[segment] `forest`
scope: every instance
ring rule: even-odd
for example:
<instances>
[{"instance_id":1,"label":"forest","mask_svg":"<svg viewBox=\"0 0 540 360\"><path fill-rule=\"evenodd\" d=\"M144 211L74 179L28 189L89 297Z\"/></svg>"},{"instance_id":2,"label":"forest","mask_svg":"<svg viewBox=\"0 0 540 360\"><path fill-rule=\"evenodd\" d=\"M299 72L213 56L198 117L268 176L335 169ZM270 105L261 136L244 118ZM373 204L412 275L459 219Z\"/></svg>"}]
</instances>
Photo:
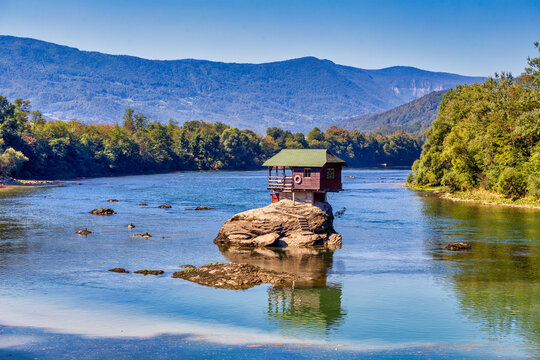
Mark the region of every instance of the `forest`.
<instances>
[{"instance_id":1,"label":"forest","mask_svg":"<svg viewBox=\"0 0 540 360\"><path fill-rule=\"evenodd\" d=\"M520 76L515 78L509 73L496 74L482 83L459 86L445 94L439 108L438 116L426 134L426 139L420 159L415 162L408 180L410 184L418 186L441 186L452 192L483 190L500 194L514 200L527 197L540 199L540 57L528 57L528 66ZM535 42L535 46L540 53L539 44Z\"/></svg>"},{"instance_id":2,"label":"forest","mask_svg":"<svg viewBox=\"0 0 540 360\"><path fill-rule=\"evenodd\" d=\"M420 156L421 140L403 132L398 132L392 135L368 134L332 127L324 132L315 127L306 137L303 133L295 133L275 127L268 128L265 135L260 135L250 130L242 130L219 123L200 121L189 121L181 125L171 119L166 125L152 120L128 107L120 123L115 124L95 123L86 124L76 120L64 121L46 121L40 111L31 109L29 100L16 99L12 103L5 97L0 96L0 175L17 177L23 179L57 179L151 173L190 170L244 170L260 168L263 161L284 148L327 148L345 160L353 167L386 165L391 166L409 166Z\"/></svg>"}]
</instances>

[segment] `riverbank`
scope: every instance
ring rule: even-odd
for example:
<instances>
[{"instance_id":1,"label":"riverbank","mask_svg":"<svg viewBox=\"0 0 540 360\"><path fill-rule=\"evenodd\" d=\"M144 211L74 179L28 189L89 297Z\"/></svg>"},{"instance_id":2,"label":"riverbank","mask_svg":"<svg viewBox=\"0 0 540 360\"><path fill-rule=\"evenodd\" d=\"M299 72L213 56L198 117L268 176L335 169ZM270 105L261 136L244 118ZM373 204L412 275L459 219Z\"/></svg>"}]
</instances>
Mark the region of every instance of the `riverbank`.
<instances>
[{"instance_id":1,"label":"riverbank","mask_svg":"<svg viewBox=\"0 0 540 360\"><path fill-rule=\"evenodd\" d=\"M413 190L430 192L444 199L459 202L468 202L486 205L495 205L540 210L540 201L530 197L522 198L515 200L510 199L492 191L476 189L467 191L455 192L454 193L447 191L443 186L418 186L405 183L403 185Z\"/></svg>"},{"instance_id":2,"label":"riverbank","mask_svg":"<svg viewBox=\"0 0 540 360\"><path fill-rule=\"evenodd\" d=\"M33 186L50 185L62 183L62 181L58 180L20 180L9 177L4 176L0 176L0 191L7 191L11 189L27 186Z\"/></svg>"}]
</instances>

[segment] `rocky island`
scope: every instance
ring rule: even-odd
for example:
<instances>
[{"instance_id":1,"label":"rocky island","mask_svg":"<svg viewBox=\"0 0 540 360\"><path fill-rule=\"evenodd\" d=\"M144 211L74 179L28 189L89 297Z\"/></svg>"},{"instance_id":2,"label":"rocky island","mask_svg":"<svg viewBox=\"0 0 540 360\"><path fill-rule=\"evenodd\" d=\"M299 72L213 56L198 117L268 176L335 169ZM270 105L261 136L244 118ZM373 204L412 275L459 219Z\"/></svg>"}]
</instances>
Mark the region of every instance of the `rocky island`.
<instances>
[{"instance_id":1,"label":"rocky island","mask_svg":"<svg viewBox=\"0 0 540 360\"><path fill-rule=\"evenodd\" d=\"M254 209L239 213L224 223L214 241L215 244L221 245L245 247L309 247L318 246L333 249L341 248L342 238L340 234L336 233L333 227L333 214L331 205L326 202L301 203L285 199L261 208Z\"/></svg>"}]
</instances>

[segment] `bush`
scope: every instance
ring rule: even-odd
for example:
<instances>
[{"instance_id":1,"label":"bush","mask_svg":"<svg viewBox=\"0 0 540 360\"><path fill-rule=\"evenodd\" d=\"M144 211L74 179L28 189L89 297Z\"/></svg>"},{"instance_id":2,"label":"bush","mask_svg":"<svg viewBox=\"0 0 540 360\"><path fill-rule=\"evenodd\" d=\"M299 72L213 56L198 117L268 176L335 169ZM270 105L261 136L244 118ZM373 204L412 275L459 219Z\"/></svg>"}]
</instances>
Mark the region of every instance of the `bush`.
<instances>
[{"instance_id":1,"label":"bush","mask_svg":"<svg viewBox=\"0 0 540 360\"><path fill-rule=\"evenodd\" d=\"M442 176L441 185L442 185L446 187L451 191L455 191L463 189L462 188L458 175L453 171L451 169L450 171L446 171L443 177Z\"/></svg>"},{"instance_id":2,"label":"bush","mask_svg":"<svg viewBox=\"0 0 540 360\"><path fill-rule=\"evenodd\" d=\"M540 199L540 176L537 174L532 174L528 177L527 181L528 185L527 188L527 194L538 199Z\"/></svg>"},{"instance_id":3,"label":"bush","mask_svg":"<svg viewBox=\"0 0 540 360\"><path fill-rule=\"evenodd\" d=\"M9 147L0 155L0 174L7 176L11 175L17 172L25 161L28 161L28 159L22 152L14 150L13 148Z\"/></svg>"},{"instance_id":4,"label":"bush","mask_svg":"<svg viewBox=\"0 0 540 360\"><path fill-rule=\"evenodd\" d=\"M514 168L507 168L502 171L500 175L497 183L496 190L500 193L508 197L515 199L522 197L526 194L527 190L527 182L525 176L520 172Z\"/></svg>"}]
</instances>

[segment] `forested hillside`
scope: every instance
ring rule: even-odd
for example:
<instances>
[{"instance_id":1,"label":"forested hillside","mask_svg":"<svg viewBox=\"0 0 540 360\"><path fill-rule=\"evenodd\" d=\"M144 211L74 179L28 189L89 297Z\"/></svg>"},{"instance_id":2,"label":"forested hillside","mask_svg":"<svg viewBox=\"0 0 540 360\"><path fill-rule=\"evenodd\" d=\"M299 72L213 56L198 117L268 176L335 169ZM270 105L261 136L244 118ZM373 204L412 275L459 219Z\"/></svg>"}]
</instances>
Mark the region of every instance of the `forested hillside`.
<instances>
[{"instance_id":1,"label":"forested hillside","mask_svg":"<svg viewBox=\"0 0 540 360\"><path fill-rule=\"evenodd\" d=\"M436 91L408 103L383 112L352 117L338 122L334 125L350 130L354 130L376 132L380 132L384 134L389 134L401 130L415 135L420 136L425 132L436 118L439 105L446 90L442 91Z\"/></svg>"},{"instance_id":2,"label":"forested hillside","mask_svg":"<svg viewBox=\"0 0 540 360\"><path fill-rule=\"evenodd\" d=\"M515 78L508 74L496 75L483 83L464 86L460 86L444 95L437 118L428 132L420 159L414 163L409 182L415 185L426 186L443 186L451 191L485 190L495 192L513 199L528 197L540 199L540 57L527 59L529 65L521 76ZM536 47L540 50L537 42Z\"/></svg>"},{"instance_id":3,"label":"forested hillside","mask_svg":"<svg viewBox=\"0 0 540 360\"><path fill-rule=\"evenodd\" d=\"M477 77L470 77L447 73L425 71L410 67L394 67L377 70L367 70L335 64L331 61L311 57L261 64L224 63L191 59L168 61L148 60L130 56L111 55L86 51L32 39L0 36L0 94L12 99L22 98L31 100L33 105L42 111L45 118L67 120L76 118L85 123L99 121L114 123L121 117L124 109L130 107L164 123L172 118L182 122L201 119L264 132L266 128L277 126L293 131L307 132L315 126L331 126L333 122L352 116L383 111L408 102L431 92L482 80Z\"/></svg>"},{"instance_id":4,"label":"forested hillside","mask_svg":"<svg viewBox=\"0 0 540 360\"><path fill-rule=\"evenodd\" d=\"M12 103L0 95L0 174L28 178L65 178L188 170L259 169L263 161L283 148L328 148L348 162L350 166L373 166L381 164L408 166L420 155L421 144L418 139L403 133L388 135L366 135L356 131L332 128L323 133L315 127L306 138L302 133L293 133L275 127L267 129L266 135L262 136L250 130L240 130L223 124L200 121L189 121L180 126L171 120L166 126L157 121L149 121L148 117L129 108L123 116L122 125L97 123L86 124L76 121L46 121L39 111L31 111L29 101L16 100Z\"/></svg>"}]
</instances>

